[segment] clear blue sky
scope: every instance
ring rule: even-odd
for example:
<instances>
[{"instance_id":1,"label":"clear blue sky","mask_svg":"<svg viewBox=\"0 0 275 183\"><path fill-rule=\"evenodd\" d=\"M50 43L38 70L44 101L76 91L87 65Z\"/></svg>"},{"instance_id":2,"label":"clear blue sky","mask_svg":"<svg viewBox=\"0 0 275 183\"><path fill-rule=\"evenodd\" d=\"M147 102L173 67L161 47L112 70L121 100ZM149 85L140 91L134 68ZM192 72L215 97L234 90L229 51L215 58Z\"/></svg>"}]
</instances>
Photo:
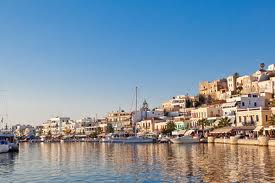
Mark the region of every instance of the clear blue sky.
<instances>
[{"instance_id":1,"label":"clear blue sky","mask_svg":"<svg viewBox=\"0 0 275 183\"><path fill-rule=\"evenodd\" d=\"M260 62L268 64L275 63L275 1L232 0L228 1L155 0L50 0L44 1L40 0L12 1L0 1L0 89L8 90L5 94L4 100L8 102L9 122L29 122L35 124L41 123L52 116L63 115L78 118L86 116L104 115L108 111L117 110L120 106L126 110L130 110L136 84L140 87L140 100L147 99L151 107L157 106L172 96L180 94L196 94L198 89L198 82L202 80L210 80L226 76L236 72L243 74L251 73L257 69Z\"/></svg>"}]
</instances>

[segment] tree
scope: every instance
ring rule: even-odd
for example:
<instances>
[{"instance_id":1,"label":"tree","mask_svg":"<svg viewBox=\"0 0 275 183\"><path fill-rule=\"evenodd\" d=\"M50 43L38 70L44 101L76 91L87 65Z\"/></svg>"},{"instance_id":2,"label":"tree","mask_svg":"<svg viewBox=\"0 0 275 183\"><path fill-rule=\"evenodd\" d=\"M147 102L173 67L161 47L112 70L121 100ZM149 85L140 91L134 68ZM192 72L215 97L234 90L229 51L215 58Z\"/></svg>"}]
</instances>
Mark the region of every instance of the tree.
<instances>
[{"instance_id":1,"label":"tree","mask_svg":"<svg viewBox=\"0 0 275 183\"><path fill-rule=\"evenodd\" d=\"M204 134L204 129L206 126L210 126L211 122L210 124L210 121L205 118L198 120L198 125L201 126L201 127L203 131L203 136Z\"/></svg>"},{"instance_id":2,"label":"tree","mask_svg":"<svg viewBox=\"0 0 275 183\"><path fill-rule=\"evenodd\" d=\"M219 122L218 127L219 128L230 126L232 125L231 121L228 117L224 117L226 118L222 118Z\"/></svg>"},{"instance_id":3,"label":"tree","mask_svg":"<svg viewBox=\"0 0 275 183\"><path fill-rule=\"evenodd\" d=\"M47 133L47 137L51 138L52 136L51 130L50 129Z\"/></svg>"},{"instance_id":4,"label":"tree","mask_svg":"<svg viewBox=\"0 0 275 183\"><path fill-rule=\"evenodd\" d=\"M190 108L193 107L193 103L192 100L188 99L186 101L186 108Z\"/></svg>"},{"instance_id":5,"label":"tree","mask_svg":"<svg viewBox=\"0 0 275 183\"><path fill-rule=\"evenodd\" d=\"M269 122L270 125L275 125L275 115L273 114L272 114L270 119Z\"/></svg>"},{"instance_id":6,"label":"tree","mask_svg":"<svg viewBox=\"0 0 275 183\"><path fill-rule=\"evenodd\" d=\"M242 92L243 88L242 86L238 86L236 89L236 92L239 96Z\"/></svg>"},{"instance_id":7,"label":"tree","mask_svg":"<svg viewBox=\"0 0 275 183\"><path fill-rule=\"evenodd\" d=\"M102 128L98 127L97 126L95 133L97 134L101 134L103 132Z\"/></svg>"},{"instance_id":8,"label":"tree","mask_svg":"<svg viewBox=\"0 0 275 183\"><path fill-rule=\"evenodd\" d=\"M71 129L70 129L66 127L65 127L64 131L63 129L65 135L70 135L71 131Z\"/></svg>"},{"instance_id":9,"label":"tree","mask_svg":"<svg viewBox=\"0 0 275 183\"><path fill-rule=\"evenodd\" d=\"M106 133L114 133L114 129L112 125L113 124L108 123L106 129Z\"/></svg>"},{"instance_id":10,"label":"tree","mask_svg":"<svg viewBox=\"0 0 275 183\"><path fill-rule=\"evenodd\" d=\"M208 95L206 99L206 103L209 104L213 103L213 99L211 95Z\"/></svg>"},{"instance_id":11,"label":"tree","mask_svg":"<svg viewBox=\"0 0 275 183\"><path fill-rule=\"evenodd\" d=\"M172 135L172 130L173 132L176 128L176 126L174 122L173 121L169 121L166 126L166 128L162 130L162 132L163 134Z\"/></svg>"},{"instance_id":12,"label":"tree","mask_svg":"<svg viewBox=\"0 0 275 183\"><path fill-rule=\"evenodd\" d=\"M91 138L97 138L97 134L98 135L96 132L92 132L89 136Z\"/></svg>"},{"instance_id":13,"label":"tree","mask_svg":"<svg viewBox=\"0 0 275 183\"><path fill-rule=\"evenodd\" d=\"M199 94L198 98L198 102L201 104L205 104L206 103L206 99L204 95L200 94Z\"/></svg>"}]
</instances>

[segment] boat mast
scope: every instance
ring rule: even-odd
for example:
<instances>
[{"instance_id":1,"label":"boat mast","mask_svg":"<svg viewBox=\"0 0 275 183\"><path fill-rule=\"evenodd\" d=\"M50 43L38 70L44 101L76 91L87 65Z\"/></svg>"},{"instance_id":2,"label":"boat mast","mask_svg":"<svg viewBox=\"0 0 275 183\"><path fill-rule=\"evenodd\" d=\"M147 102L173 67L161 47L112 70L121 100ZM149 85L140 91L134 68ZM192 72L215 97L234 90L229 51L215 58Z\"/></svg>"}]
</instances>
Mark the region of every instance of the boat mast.
<instances>
[{"instance_id":1,"label":"boat mast","mask_svg":"<svg viewBox=\"0 0 275 183\"><path fill-rule=\"evenodd\" d=\"M138 95L138 88L136 85L136 99L135 112L136 117L137 115L137 109ZM135 121L134 129L135 131L135 136L137 136L137 132L136 123L138 121Z\"/></svg>"}]
</instances>

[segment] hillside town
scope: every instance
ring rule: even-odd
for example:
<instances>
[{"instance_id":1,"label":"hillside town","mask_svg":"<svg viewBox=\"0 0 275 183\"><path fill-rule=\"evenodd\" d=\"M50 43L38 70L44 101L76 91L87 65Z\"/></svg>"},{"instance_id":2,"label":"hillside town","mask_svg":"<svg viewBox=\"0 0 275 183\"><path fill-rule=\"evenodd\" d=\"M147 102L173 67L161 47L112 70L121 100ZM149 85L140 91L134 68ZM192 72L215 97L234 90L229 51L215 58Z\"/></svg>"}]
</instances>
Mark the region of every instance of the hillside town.
<instances>
[{"instance_id":1,"label":"hillside town","mask_svg":"<svg viewBox=\"0 0 275 183\"><path fill-rule=\"evenodd\" d=\"M275 102L274 98L275 86L275 63L266 67L264 63L260 63L259 69L249 75L241 75L237 73L232 74L226 78L222 78L212 81L203 81L199 83L199 88L198 95L193 96L185 95L178 95L162 103L160 107L151 108L145 99L138 111L125 111L122 109L110 112L103 118L94 118L88 117L77 120L61 116L54 117L44 122L39 126L24 125L20 124L12 126L12 130L17 137L22 140L38 139L39 138L47 139L76 138L102 138L110 134L125 134L130 135L134 133L134 124L139 135L152 135L154 136L167 135L167 136L184 134L188 130L194 130L203 131L203 136L225 136L231 133L239 134L249 138L255 138L260 135L265 134L272 136L275 129Z\"/></svg>"}]
</instances>

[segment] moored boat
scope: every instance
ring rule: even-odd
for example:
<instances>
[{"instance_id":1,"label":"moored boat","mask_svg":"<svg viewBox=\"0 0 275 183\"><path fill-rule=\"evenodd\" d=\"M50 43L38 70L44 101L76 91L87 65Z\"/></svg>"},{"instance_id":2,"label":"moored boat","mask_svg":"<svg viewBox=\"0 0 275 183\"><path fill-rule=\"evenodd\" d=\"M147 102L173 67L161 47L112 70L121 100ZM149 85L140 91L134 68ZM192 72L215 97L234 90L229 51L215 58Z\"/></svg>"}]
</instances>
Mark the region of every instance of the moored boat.
<instances>
[{"instance_id":1,"label":"moored boat","mask_svg":"<svg viewBox=\"0 0 275 183\"><path fill-rule=\"evenodd\" d=\"M142 137L138 136L132 136L130 137L129 137L123 141L125 144L136 143L154 143L155 141L155 139L151 138Z\"/></svg>"},{"instance_id":2,"label":"moored boat","mask_svg":"<svg viewBox=\"0 0 275 183\"><path fill-rule=\"evenodd\" d=\"M200 141L201 140L197 137L189 136L190 135L186 136L178 137L170 139L172 143L177 144L186 144L195 143L199 143Z\"/></svg>"}]
</instances>

